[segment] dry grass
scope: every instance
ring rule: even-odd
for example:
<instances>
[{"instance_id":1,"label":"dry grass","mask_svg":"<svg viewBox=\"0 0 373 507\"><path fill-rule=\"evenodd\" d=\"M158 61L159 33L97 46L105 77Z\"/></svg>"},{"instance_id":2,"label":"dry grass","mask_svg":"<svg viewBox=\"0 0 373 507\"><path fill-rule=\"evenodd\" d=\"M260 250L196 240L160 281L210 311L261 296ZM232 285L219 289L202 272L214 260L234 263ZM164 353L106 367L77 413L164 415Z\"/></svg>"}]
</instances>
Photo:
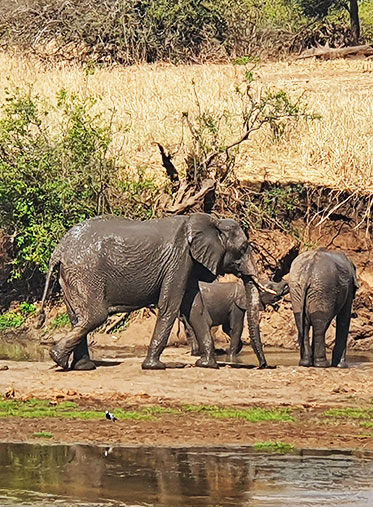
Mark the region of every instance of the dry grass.
<instances>
[{"instance_id":1,"label":"dry grass","mask_svg":"<svg viewBox=\"0 0 373 507\"><path fill-rule=\"evenodd\" d=\"M305 61L288 63L284 62L264 64L259 70L259 87L273 86L287 90L294 98L303 93L312 111L322 114L322 119L293 126L279 143L273 143L268 131L260 131L243 146L238 160L237 175L242 179L257 180L310 182L340 189L356 189L373 192L373 61L355 61L342 60L331 62ZM182 129L181 112L197 113L194 86L202 109L217 113L227 110L234 114L239 113L239 101L233 90L239 79L240 68L227 65L175 66L168 65L136 66L128 68L99 69L88 77L83 69L69 66L47 70L34 62L0 54L0 102L4 97L4 89L19 86L24 82L33 83L35 92L48 101L55 101L56 92L62 87L82 93L102 97L97 107L105 112L115 108L118 129L113 149L129 167L146 167L161 177L163 172L156 142L160 142L173 151L177 151L174 162L181 168L190 140ZM228 140L238 133L226 131Z\"/></svg>"}]
</instances>

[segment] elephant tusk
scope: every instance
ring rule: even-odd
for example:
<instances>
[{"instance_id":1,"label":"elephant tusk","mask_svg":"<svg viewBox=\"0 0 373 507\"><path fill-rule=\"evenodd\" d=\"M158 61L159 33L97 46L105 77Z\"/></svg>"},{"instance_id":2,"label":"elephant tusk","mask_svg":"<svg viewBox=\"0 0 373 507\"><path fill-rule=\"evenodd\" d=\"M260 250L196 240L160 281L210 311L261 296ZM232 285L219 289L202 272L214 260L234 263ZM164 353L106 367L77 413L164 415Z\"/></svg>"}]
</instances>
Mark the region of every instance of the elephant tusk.
<instances>
[{"instance_id":1,"label":"elephant tusk","mask_svg":"<svg viewBox=\"0 0 373 507\"><path fill-rule=\"evenodd\" d=\"M275 291L264 286L257 278L258 277L252 277L254 283L257 287L259 289L263 292L269 293L269 294L273 295L277 295L276 291Z\"/></svg>"}]
</instances>

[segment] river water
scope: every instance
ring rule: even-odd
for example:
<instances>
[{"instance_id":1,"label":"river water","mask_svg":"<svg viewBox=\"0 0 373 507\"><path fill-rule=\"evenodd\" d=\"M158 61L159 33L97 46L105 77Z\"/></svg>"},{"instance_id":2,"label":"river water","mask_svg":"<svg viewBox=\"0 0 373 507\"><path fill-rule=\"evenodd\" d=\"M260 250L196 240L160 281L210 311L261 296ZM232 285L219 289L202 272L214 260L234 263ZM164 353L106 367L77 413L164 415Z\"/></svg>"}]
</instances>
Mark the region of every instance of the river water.
<instances>
[{"instance_id":1,"label":"river water","mask_svg":"<svg viewBox=\"0 0 373 507\"><path fill-rule=\"evenodd\" d=\"M192 507L205 506L288 506L292 505L311 506L353 506L373 505L373 456L358 457L347 453L308 451L287 455L261 454L248 447L200 448L183 448L107 447L83 445L44 445L5 443L0 445L0 505L103 505Z\"/></svg>"}]
</instances>

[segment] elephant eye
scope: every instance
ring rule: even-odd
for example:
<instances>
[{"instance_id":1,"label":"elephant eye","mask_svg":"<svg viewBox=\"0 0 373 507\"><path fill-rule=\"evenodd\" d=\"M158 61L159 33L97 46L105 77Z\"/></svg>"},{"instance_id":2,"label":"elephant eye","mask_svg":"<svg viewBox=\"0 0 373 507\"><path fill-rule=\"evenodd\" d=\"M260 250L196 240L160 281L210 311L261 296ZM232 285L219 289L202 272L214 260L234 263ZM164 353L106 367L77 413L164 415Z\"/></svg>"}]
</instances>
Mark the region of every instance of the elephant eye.
<instances>
[{"instance_id":1,"label":"elephant eye","mask_svg":"<svg viewBox=\"0 0 373 507\"><path fill-rule=\"evenodd\" d=\"M247 249L247 244L246 246L245 244L241 246L239 250L240 257L241 256L242 256L246 253Z\"/></svg>"}]
</instances>

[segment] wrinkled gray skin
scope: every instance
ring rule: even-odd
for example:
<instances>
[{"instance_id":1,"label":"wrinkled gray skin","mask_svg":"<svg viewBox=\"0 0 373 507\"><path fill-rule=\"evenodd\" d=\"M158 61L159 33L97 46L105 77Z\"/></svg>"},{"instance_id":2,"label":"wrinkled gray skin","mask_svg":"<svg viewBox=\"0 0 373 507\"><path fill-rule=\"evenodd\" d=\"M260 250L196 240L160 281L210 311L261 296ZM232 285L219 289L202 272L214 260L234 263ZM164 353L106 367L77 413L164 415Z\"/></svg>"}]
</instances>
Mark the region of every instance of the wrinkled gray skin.
<instances>
[{"instance_id":1,"label":"wrinkled gray skin","mask_svg":"<svg viewBox=\"0 0 373 507\"><path fill-rule=\"evenodd\" d=\"M128 312L144 307L157 306L159 310L157 320L146 358L142 365L142 369L164 369L165 365L160 360L160 356L166 345L173 324L180 312L190 323L194 330L202 354L196 365L217 368L214 351L206 314L197 319L190 311L194 300L199 293L198 280L212 280L219 274L232 273L243 279L245 285L251 341L261 368L267 367L261 344L259 325L259 295L255 268L253 264L248 239L235 220L225 219L219 220L202 212L187 216L176 216L142 222L111 216L98 217L84 221L70 229L58 245L51 258L39 319L40 325L45 317L44 306L51 275L55 266L59 265L59 278L68 312L74 329L51 348L50 354L53 360L64 369L69 369L69 357L73 352L72 369L91 369L95 367L88 354L87 334L102 324L111 313Z\"/></svg>"},{"instance_id":2,"label":"wrinkled gray skin","mask_svg":"<svg viewBox=\"0 0 373 507\"><path fill-rule=\"evenodd\" d=\"M289 280L290 292L293 310L298 331L298 338L300 349L300 360L299 365L304 366L326 367L331 366L326 358L325 341L325 334L332 320L336 316L336 336L332 356L332 366L339 367L347 367L346 358L346 348L350 322L352 304L358 285L355 266L343 252L320 249L302 253L294 260L291 266ZM313 332L312 347L309 340L309 333L311 326Z\"/></svg>"},{"instance_id":3,"label":"wrinkled gray skin","mask_svg":"<svg viewBox=\"0 0 373 507\"><path fill-rule=\"evenodd\" d=\"M246 297L244 285L240 281L234 282L220 282L216 280L212 283L200 282L200 293L195 299L191 310L191 314L195 314L196 319L201 318L204 309L206 310L208 319L207 323L210 329L214 326L222 326L223 330L231 339L230 346L227 352L228 360L234 362L243 345L241 338L243 330L246 307ZM264 310L267 305L273 305L277 302L289 292L289 287L287 282L283 280L279 282L267 281L260 280L262 285L272 290L274 294L260 292L260 310ZM187 339L192 348L192 355L196 356L201 354L199 347L192 328L187 320L182 319L185 326Z\"/></svg>"}]
</instances>

